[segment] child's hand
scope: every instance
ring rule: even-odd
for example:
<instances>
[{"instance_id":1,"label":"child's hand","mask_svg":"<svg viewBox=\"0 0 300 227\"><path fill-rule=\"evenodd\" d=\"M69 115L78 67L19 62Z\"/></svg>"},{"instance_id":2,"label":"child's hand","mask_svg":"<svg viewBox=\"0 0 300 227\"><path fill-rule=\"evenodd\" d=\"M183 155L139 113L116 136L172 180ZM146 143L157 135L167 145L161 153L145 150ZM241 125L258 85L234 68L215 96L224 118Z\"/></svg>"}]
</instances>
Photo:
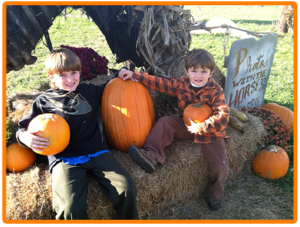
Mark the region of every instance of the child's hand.
<instances>
[{"instance_id":1,"label":"child's hand","mask_svg":"<svg viewBox=\"0 0 300 227\"><path fill-rule=\"evenodd\" d=\"M132 77L134 73L131 71L125 69L121 69L118 75L120 79L124 80L131 79L134 81L138 81L132 78Z\"/></svg>"},{"instance_id":2,"label":"child's hand","mask_svg":"<svg viewBox=\"0 0 300 227\"><path fill-rule=\"evenodd\" d=\"M192 126L190 126L186 124L186 126L189 132L193 133L194 134L199 134L199 124L201 123L195 123L191 118L187 119L190 121L191 125Z\"/></svg>"},{"instance_id":3,"label":"child's hand","mask_svg":"<svg viewBox=\"0 0 300 227\"><path fill-rule=\"evenodd\" d=\"M27 131L20 133L19 137L20 141L24 143L27 146L32 149L39 151L43 151L43 148L47 148L49 144L47 139L34 135L35 132L30 132Z\"/></svg>"}]
</instances>

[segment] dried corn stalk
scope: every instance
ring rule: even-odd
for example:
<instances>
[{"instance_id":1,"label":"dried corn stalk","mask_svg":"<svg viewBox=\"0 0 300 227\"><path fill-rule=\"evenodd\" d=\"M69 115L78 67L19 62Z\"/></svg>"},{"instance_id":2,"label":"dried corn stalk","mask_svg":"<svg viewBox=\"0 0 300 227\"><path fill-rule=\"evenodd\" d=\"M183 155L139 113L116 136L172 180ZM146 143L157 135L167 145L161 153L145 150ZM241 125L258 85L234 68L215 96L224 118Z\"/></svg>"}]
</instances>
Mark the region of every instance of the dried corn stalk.
<instances>
[{"instance_id":1,"label":"dried corn stalk","mask_svg":"<svg viewBox=\"0 0 300 227\"><path fill-rule=\"evenodd\" d=\"M140 57L142 55L148 65L146 70L158 76L170 77L170 71L177 61L180 61L185 55L188 52L191 40L191 37L188 29L193 27L194 19L190 12L178 6L167 5L169 6L138 6L134 7L134 10L139 10L144 12L144 16L140 26L139 35L136 46L137 52Z\"/></svg>"}]
</instances>

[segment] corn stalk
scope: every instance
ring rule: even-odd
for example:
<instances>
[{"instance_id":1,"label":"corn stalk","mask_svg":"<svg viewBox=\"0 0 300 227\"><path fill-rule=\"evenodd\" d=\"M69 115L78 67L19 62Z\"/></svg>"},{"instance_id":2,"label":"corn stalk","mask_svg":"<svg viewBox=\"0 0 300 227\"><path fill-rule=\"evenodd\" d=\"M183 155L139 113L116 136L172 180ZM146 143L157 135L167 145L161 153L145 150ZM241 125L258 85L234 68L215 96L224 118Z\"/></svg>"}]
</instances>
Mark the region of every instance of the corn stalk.
<instances>
[{"instance_id":1,"label":"corn stalk","mask_svg":"<svg viewBox=\"0 0 300 227\"><path fill-rule=\"evenodd\" d=\"M189 29L193 27L194 19L190 12L178 6L167 5L169 6L136 6L132 8L135 10L143 11L144 16L140 26L139 35L136 44L137 54L145 59L147 65L146 71L150 72L158 76L170 77L170 70L174 65L174 63L183 58L189 50L191 39Z\"/></svg>"}]
</instances>

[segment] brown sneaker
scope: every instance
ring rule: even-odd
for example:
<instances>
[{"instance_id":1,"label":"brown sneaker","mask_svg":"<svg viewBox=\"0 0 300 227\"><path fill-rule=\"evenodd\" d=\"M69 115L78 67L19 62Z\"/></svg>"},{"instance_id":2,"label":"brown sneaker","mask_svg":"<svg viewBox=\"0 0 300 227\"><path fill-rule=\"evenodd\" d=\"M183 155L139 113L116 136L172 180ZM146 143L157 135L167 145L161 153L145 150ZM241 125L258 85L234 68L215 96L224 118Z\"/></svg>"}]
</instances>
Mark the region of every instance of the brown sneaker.
<instances>
[{"instance_id":1,"label":"brown sneaker","mask_svg":"<svg viewBox=\"0 0 300 227\"><path fill-rule=\"evenodd\" d=\"M148 151L137 147L138 146L131 145L129 148L128 153L131 159L136 163L144 170L148 173L150 173L154 172L155 168L155 166L157 163L157 162L151 153L151 152Z\"/></svg>"}]
</instances>

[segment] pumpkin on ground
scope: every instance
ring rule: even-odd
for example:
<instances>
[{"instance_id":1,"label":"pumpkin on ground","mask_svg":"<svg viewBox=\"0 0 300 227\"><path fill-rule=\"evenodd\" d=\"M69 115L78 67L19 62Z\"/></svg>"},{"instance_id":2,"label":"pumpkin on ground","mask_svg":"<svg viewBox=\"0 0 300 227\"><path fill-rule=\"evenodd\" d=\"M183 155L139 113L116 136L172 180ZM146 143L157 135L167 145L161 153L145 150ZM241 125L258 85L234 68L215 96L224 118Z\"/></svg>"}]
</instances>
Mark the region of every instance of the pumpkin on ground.
<instances>
[{"instance_id":1,"label":"pumpkin on ground","mask_svg":"<svg viewBox=\"0 0 300 227\"><path fill-rule=\"evenodd\" d=\"M283 177L287 173L289 165L289 159L287 153L283 149L279 147L274 145L271 145L264 149L259 153L256 155L252 162L252 169L254 173L261 177L265 179L277 179Z\"/></svg>"},{"instance_id":2,"label":"pumpkin on ground","mask_svg":"<svg viewBox=\"0 0 300 227\"><path fill-rule=\"evenodd\" d=\"M290 133L294 132L293 131L294 115L293 111L286 107L279 105L275 103L267 103L262 106L262 108L264 108L274 112L275 115L279 116L282 120L284 122L290 127Z\"/></svg>"},{"instance_id":3,"label":"pumpkin on ground","mask_svg":"<svg viewBox=\"0 0 300 227\"><path fill-rule=\"evenodd\" d=\"M36 154L29 148L25 148L18 144L20 143L13 143L6 148L6 168L11 172L21 172L28 168L29 166L34 164L36 161Z\"/></svg>"},{"instance_id":4,"label":"pumpkin on ground","mask_svg":"<svg viewBox=\"0 0 300 227\"><path fill-rule=\"evenodd\" d=\"M32 119L28 127L28 132L35 132L34 134L41 137L48 139L49 145L47 148L43 148L43 151L39 151L32 149L37 153L43 155L54 155L59 153L65 149L69 143L70 137L70 129L68 124L64 118L56 114L47 113L36 116L34 119Z\"/></svg>"},{"instance_id":5,"label":"pumpkin on ground","mask_svg":"<svg viewBox=\"0 0 300 227\"><path fill-rule=\"evenodd\" d=\"M130 145L135 145L139 147L143 147L146 139L152 128L154 121L154 111L152 99L146 87L140 83L134 82L130 80L123 81L121 78L115 78L109 82L106 86L102 97L101 112L104 128L108 142L115 148L126 153Z\"/></svg>"},{"instance_id":6,"label":"pumpkin on ground","mask_svg":"<svg viewBox=\"0 0 300 227\"><path fill-rule=\"evenodd\" d=\"M186 107L183 114L183 119L185 124L190 126L191 124L189 120L190 117L195 123L201 123L203 122L211 116L212 116L213 113L211 107L204 103L202 103L202 99L200 96L200 102L198 103L191 104Z\"/></svg>"}]
</instances>

